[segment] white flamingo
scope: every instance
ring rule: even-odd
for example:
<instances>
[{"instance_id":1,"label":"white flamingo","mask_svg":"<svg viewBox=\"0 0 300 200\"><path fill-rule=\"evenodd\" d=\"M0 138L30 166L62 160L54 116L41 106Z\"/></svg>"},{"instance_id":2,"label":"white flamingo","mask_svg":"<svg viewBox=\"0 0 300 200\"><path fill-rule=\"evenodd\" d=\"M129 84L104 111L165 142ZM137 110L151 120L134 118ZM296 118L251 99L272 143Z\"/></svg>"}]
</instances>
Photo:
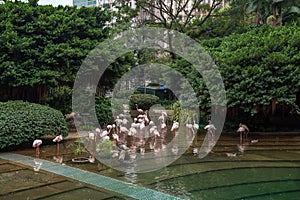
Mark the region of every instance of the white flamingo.
<instances>
[{"instance_id":1,"label":"white flamingo","mask_svg":"<svg viewBox=\"0 0 300 200\"><path fill-rule=\"evenodd\" d=\"M113 142L115 146L118 144L119 140L119 136L115 133L112 134L113 140Z\"/></svg>"},{"instance_id":2,"label":"white flamingo","mask_svg":"<svg viewBox=\"0 0 300 200\"><path fill-rule=\"evenodd\" d=\"M129 132L129 131L126 127L122 126L120 128L120 133L119 133L121 141L124 143L126 143L126 139Z\"/></svg>"},{"instance_id":3,"label":"white flamingo","mask_svg":"<svg viewBox=\"0 0 300 200\"><path fill-rule=\"evenodd\" d=\"M214 137L216 129L216 128L211 122L211 121L208 122L210 123L203 128L206 130L207 130L208 138L208 147L210 150L212 145L213 147L215 140L214 142Z\"/></svg>"},{"instance_id":4,"label":"white flamingo","mask_svg":"<svg viewBox=\"0 0 300 200\"><path fill-rule=\"evenodd\" d=\"M173 137L177 136L176 135L176 131L178 130L179 126L179 122L175 121L174 120L172 127L171 128L171 132L173 132Z\"/></svg>"},{"instance_id":5,"label":"white flamingo","mask_svg":"<svg viewBox=\"0 0 300 200\"><path fill-rule=\"evenodd\" d=\"M59 142L63 140L63 139L62 135L58 135L60 136L56 136L53 140L53 142L56 142L57 144L57 155L59 155Z\"/></svg>"},{"instance_id":6,"label":"white flamingo","mask_svg":"<svg viewBox=\"0 0 300 200\"><path fill-rule=\"evenodd\" d=\"M199 130L199 124L198 124L194 121L193 127L196 132Z\"/></svg>"},{"instance_id":7,"label":"white flamingo","mask_svg":"<svg viewBox=\"0 0 300 200\"><path fill-rule=\"evenodd\" d=\"M40 154L40 145L42 144L42 140L38 139L36 139L35 141L34 139L34 143L33 141L32 147L36 148L36 157L38 158Z\"/></svg>"}]
</instances>

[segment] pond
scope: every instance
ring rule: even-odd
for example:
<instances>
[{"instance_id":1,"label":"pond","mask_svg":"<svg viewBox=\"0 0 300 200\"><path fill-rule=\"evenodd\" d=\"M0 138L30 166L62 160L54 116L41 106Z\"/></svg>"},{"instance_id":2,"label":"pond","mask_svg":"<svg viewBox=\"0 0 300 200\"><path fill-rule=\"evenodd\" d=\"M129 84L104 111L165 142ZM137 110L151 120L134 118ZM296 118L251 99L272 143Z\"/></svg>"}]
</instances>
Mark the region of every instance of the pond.
<instances>
[{"instance_id":1,"label":"pond","mask_svg":"<svg viewBox=\"0 0 300 200\"><path fill-rule=\"evenodd\" d=\"M144 173L132 173L119 171L106 166L97 160L93 163L78 164L71 161L74 156L74 140L64 141L60 144L59 155L57 153L57 144L42 144L40 158L52 161L56 158L57 162L90 171L109 177L139 185L186 199L290 199L297 199L300 194L300 138L297 134L289 135L280 133L272 134L252 134L249 139L250 142L246 144L244 152L238 150L239 137L235 134L222 134L212 152L202 159L193 154L193 147L199 145L203 140L203 134L198 135L191 146L187 151L174 162L168 166L155 171ZM32 147L20 150L16 150L15 153L26 155L35 156L35 151ZM64 159L57 159L58 156ZM90 155L86 152L86 156Z\"/></svg>"}]
</instances>

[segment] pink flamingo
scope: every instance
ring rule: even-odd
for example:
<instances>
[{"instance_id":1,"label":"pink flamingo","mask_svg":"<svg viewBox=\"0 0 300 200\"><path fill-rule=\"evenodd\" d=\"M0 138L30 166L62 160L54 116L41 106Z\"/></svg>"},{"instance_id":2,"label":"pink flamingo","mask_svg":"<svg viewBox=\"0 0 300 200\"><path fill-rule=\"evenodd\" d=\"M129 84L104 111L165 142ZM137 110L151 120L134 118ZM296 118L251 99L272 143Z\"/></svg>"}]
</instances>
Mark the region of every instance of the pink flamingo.
<instances>
[{"instance_id":1,"label":"pink flamingo","mask_svg":"<svg viewBox=\"0 0 300 200\"><path fill-rule=\"evenodd\" d=\"M56 136L53 140L53 142L56 142L57 144L57 155L59 155L59 142L63 140L63 139L62 135L58 135L60 136Z\"/></svg>"},{"instance_id":2,"label":"pink flamingo","mask_svg":"<svg viewBox=\"0 0 300 200\"><path fill-rule=\"evenodd\" d=\"M138 108L138 104L135 104L137 110L140 114L144 114L144 110Z\"/></svg>"},{"instance_id":3,"label":"pink flamingo","mask_svg":"<svg viewBox=\"0 0 300 200\"><path fill-rule=\"evenodd\" d=\"M172 133L173 131L173 137L177 136L176 135L176 131L178 130L179 126L179 122L175 121L174 120L171 130Z\"/></svg>"},{"instance_id":4,"label":"pink flamingo","mask_svg":"<svg viewBox=\"0 0 300 200\"><path fill-rule=\"evenodd\" d=\"M208 122L210 123L203 128L206 130L207 130L208 138L208 147L210 150L211 146L213 146L215 141L213 140L215 140L214 137L216 129L216 128L211 122L211 121Z\"/></svg>"},{"instance_id":5,"label":"pink flamingo","mask_svg":"<svg viewBox=\"0 0 300 200\"><path fill-rule=\"evenodd\" d=\"M36 148L36 157L39 158L40 152L40 145L42 144L42 140L38 139L34 140L34 141L32 145L32 147Z\"/></svg>"}]
</instances>

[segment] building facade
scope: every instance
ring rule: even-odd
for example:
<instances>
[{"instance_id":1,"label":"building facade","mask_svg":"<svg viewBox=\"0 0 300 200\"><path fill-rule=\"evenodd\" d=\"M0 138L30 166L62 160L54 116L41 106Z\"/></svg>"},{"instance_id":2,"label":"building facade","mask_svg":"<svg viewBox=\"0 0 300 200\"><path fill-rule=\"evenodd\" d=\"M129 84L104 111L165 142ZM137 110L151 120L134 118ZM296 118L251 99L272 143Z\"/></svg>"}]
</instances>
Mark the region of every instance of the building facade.
<instances>
[{"instance_id":1,"label":"building facade","mask_svg":"<svg viewBox=\"0 0 300 200\"><path fill-rule=\"evenodd\" d=\"M77 8L86 7L90 7L99 6L99 3L98 2L102 0L73 0L73 6L77 6Z\"/></svg>"}]
</instances>

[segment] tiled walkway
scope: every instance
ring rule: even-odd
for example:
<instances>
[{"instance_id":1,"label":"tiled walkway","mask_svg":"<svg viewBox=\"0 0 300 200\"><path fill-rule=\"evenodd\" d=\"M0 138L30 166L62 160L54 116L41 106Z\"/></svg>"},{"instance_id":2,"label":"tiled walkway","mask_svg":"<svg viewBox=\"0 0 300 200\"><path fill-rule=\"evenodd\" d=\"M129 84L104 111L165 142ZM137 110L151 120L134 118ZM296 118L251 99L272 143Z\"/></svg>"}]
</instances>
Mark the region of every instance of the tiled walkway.
<instances>
[{"instance_id":1,"label":"tiled walkway","mask_svg":"<svg viewBox=\"0 0 300 200\"><path fill-rule=\"evenodd\" d=\"M150 189L128 183L76 168L44 160L40 160L42 164L39 172L34 172L33 167L35 158L11 153L0 153L0 171L1 175L0 182L0 199L70 199L68 198L77 199L141 199L145 200L156 199L162 200L181 199L176 197Z\"/></svg>"}]
</instances>

